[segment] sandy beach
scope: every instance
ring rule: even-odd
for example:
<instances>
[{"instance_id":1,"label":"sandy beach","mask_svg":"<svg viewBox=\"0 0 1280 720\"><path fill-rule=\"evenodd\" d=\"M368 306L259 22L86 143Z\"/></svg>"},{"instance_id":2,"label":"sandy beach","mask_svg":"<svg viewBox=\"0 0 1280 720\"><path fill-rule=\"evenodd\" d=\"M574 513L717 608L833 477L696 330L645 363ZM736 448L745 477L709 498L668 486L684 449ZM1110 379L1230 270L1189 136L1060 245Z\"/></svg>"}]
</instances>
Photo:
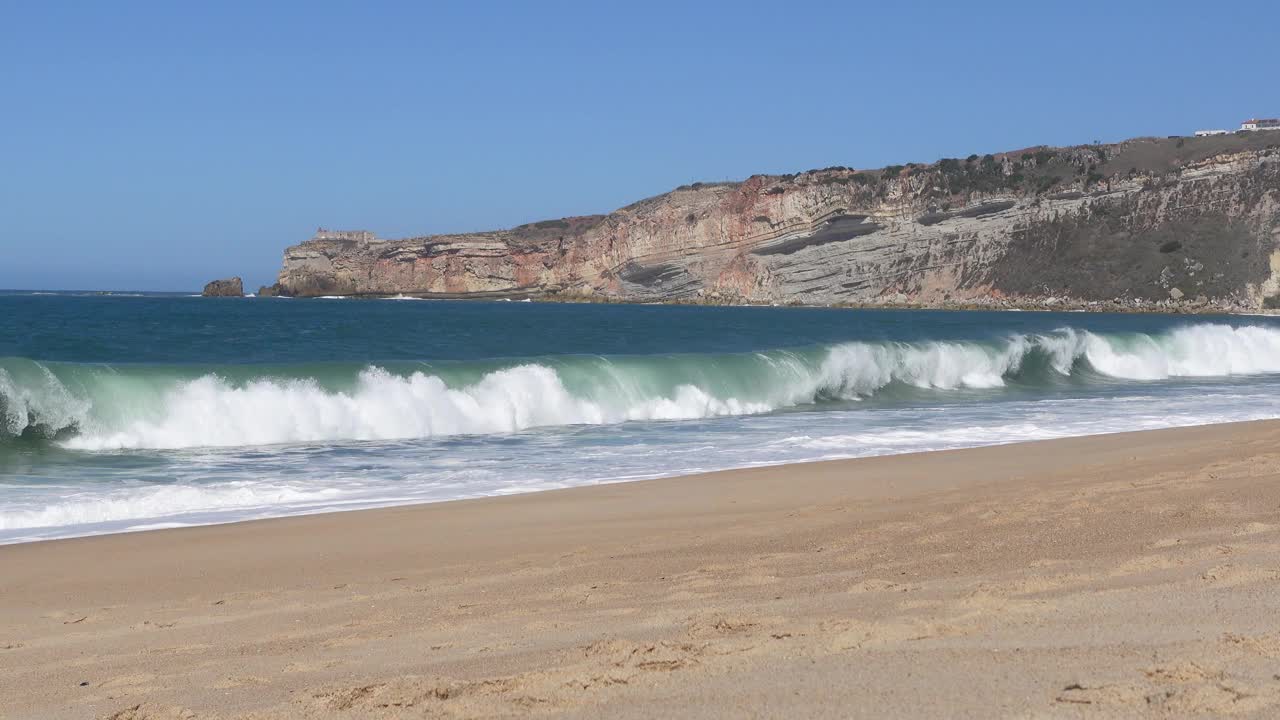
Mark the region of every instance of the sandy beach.
<instances>
[{"instance_id":1,"label":"sandy beach","mask_svg":"<svg viewBox=\"0 0 1280 720\"><path fill-rule=\"evenodd\" d=\"M1048 441L970 450L764 468L497 498L0 547L0 718L373 718L556 715L583 717L991 717L1276 716L1280 702L1280 422L1263 422Z\"/></svg>"}]
</instances>

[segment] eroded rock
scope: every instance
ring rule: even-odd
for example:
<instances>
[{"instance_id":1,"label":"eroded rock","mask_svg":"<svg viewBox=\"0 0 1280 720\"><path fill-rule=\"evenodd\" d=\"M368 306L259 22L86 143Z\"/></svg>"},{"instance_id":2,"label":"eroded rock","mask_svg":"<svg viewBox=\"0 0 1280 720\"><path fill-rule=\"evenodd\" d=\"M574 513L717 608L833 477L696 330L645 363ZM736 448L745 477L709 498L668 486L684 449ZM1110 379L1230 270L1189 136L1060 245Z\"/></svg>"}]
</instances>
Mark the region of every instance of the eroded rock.
<instances>
[{"instance_id":1,"label":"eroded rock","mask_svg":"<svg viewBox=\"0 0 1280 720\"><path fill-rule=\"evenodd\" d=\"M242 278L238 277L233 277L225 279L215 280L205 285L201 295L207 297L244 297Z\"/></svg>"},{"instance_id":2,"label":"eroded rock","mask_svg":"<svg viewBox=\"0 0 1280 720\"><path fill-rule=\"evenodd\" d=\"M830 168L783 176L755 176L739 183L693 184L601 216L571 217L491 232L381 240L366 232L320 231L312 240L287 248L276 288L283 295L411 295L431 297L535 297L565 300L998 307L1052 305L1064 308L1186 309L1191 303L1168 304L1171 287L1194 288L1212 310L1255 309L1280 292L1280 233L1280 133L1250 133L1206 138L1140 139L1114 145L1044 148L876 170Z\"/></svg>"}]
</instances>

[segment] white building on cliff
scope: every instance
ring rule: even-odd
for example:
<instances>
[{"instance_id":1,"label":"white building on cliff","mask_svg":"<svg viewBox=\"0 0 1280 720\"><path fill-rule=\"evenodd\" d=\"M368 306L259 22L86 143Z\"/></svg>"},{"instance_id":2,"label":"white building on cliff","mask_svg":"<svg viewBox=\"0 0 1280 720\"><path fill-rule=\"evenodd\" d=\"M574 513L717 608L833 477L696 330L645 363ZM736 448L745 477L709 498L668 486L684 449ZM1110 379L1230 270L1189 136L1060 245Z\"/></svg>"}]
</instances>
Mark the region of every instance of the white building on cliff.
<instances>
[{"instance_id":1,"label":"white building on cliff","mask_svg":"<svg viewBox=\"0 0 1280 720\"><path fill-rule=\"evenodd\" d=\"M1253 118L1242 122L1239 129L1235 131L1218 129L1195 131L1194 136L1201 137L1223 135L1235 132L1247 132L1265 130L1280 130L1280 119L1272 118Z\"/></svg>"},{"instance_id":2,"label":"white building on cliff","mask_svg":"<svg viewBox=\"0 0 1280 720\"><path fill-rule=\"evenodd\" d=\"M1245 121L1241 124L1240 131L1280 130L1280 119L1273 118L1261 119L1254 118Z\"/></svg>"}]
</instances>

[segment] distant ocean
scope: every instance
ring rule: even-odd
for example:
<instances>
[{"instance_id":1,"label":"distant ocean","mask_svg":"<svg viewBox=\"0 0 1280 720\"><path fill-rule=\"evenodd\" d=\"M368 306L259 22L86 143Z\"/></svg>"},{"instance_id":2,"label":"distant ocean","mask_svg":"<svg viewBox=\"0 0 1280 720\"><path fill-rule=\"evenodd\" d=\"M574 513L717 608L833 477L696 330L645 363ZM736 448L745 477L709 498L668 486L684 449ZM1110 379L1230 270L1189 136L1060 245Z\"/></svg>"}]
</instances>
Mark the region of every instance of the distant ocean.
<instances>
[{"instance_id":1,"label":"distant ocean","mask_svg":"<svg viewBox=\"0 0 1280 720\"><path fill-rule=\"evenodd\" d=\"M41 293L0 291L0 543L514 493L760 465L964 447L1066 436L1280 417L1280 321L1245 317L654 306L334 299L214 299L162 294Z\"/></svg>"}]
</instances>

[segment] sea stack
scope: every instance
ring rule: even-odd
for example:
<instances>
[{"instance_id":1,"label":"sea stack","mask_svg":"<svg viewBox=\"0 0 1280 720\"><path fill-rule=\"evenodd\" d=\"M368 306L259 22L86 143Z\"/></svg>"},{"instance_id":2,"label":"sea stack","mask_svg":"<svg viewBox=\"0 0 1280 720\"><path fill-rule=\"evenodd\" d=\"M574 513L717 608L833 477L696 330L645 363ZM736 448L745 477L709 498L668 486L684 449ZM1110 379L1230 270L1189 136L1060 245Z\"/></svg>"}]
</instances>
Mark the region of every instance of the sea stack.
<instances>
[{"instance_id":1,"label":"sea stack","mask_svg":"<svg viewBox=\"0 0 1280 720\"><path fill-rule=\"evenodd\" d=\"M243 285L241 277L231 277L233 278L221 279L212 281L205 285L202 294L205 297L243 297Z\"/></svg>"}]
</instances>

